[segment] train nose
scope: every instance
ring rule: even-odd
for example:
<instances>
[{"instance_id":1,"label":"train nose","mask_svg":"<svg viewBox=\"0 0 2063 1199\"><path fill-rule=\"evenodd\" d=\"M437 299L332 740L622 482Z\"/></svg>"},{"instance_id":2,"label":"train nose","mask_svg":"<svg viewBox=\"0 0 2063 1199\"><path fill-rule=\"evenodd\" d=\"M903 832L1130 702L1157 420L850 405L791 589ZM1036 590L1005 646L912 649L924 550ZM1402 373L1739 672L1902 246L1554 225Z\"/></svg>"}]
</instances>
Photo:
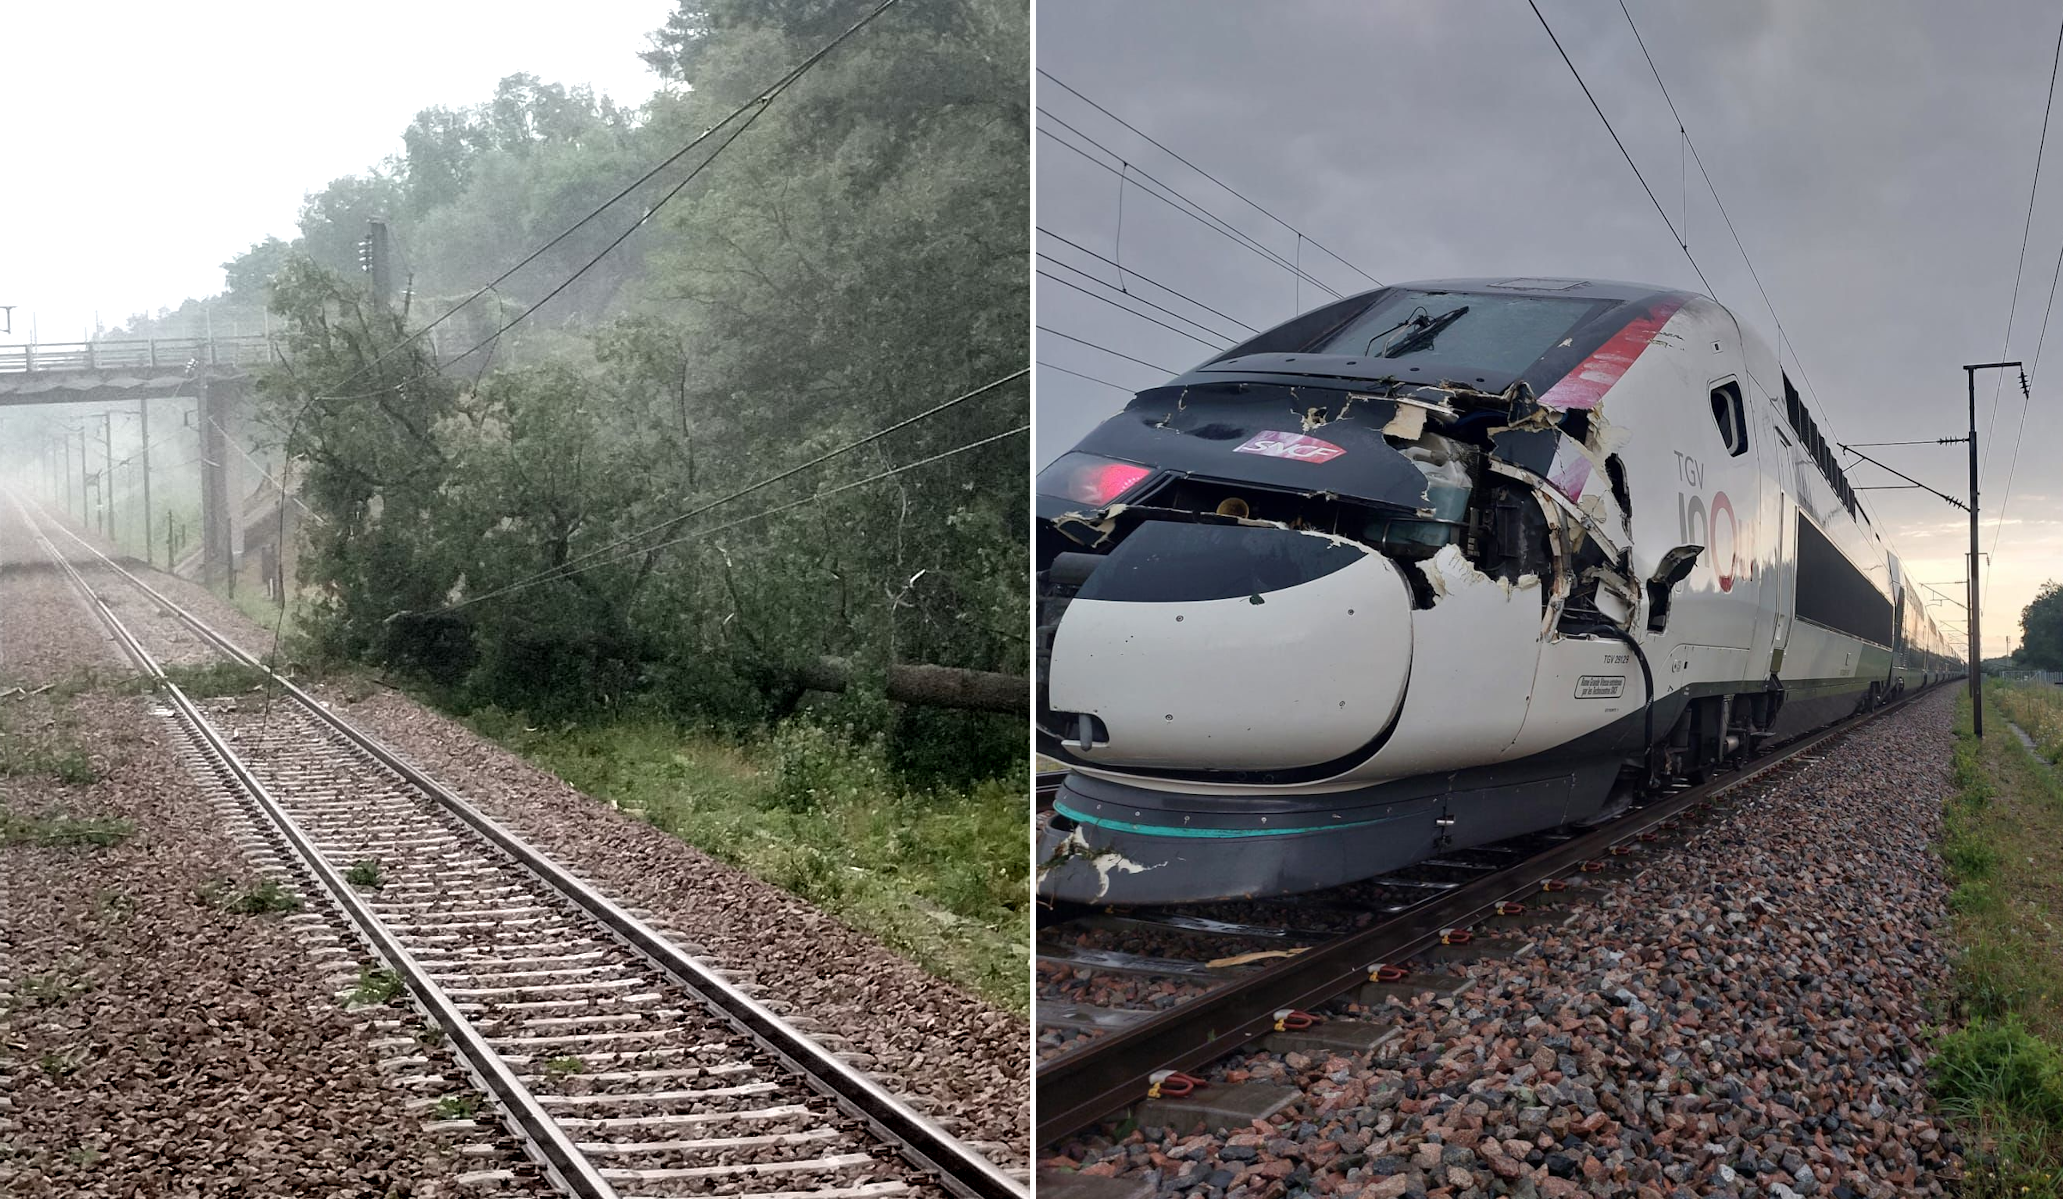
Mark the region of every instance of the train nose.
<instances>
[{"instance_id":1,"label":"train nose","mask_svg":"<svg viewBox=\"0 0 2063 1199\"><path fill-rule=\"evenodd\" d=\"M1064 612L1054 634L1046 696L1059 724L1088 732L1066 748L1083 763L1133 767L1252 771L1308 767L1342 759L1369 745L1390 722L1402 700L1411 660L1411 594L1390 559L1346 539L1271 526L1232 526L1154 521L1141 526L1099 563Z\"/></svg>"}]
</instances>

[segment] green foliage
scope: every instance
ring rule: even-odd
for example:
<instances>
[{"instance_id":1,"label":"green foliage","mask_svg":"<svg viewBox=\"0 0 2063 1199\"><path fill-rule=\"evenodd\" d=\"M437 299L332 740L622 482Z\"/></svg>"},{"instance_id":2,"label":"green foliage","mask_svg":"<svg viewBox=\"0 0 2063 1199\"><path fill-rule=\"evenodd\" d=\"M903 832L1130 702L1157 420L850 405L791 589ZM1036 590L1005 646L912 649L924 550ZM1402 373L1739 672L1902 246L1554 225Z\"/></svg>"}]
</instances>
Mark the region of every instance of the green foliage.
<instances>
[{"instance_id":1,"label":"green foliage","mask_svg":"<svg viewBox=\"0 0 2063 1199\"><path fill-rule=\"evenodd\" d=\"M265 684L266 676L260 671L232 660L223 660L200 665L168 665L163 668L166 678L190 697L197 698L242 694L259 689Z\"/></svg>"},{"instance_id":2,"label":"green foliage","mask_svg":"<svg viewBox=\"0 0 2063 1199\"><path fill-rule=\"evenodd\" d=\"M1955 1014L1969 1023L1943 1037L1929 1066L1928 1091L1965 1141L1964 1194L1975 1196L2063 1196L2063 1005L2063 941L2054 932L2055 883L2063 857L2063 794L2052 772L2007 732L1980 744L1973 738L1968 700L1959 700L1952 772L1956 785L1944 808L1943 856L1956 887L1950 896L1956 954L1951 980ZM2001 715L1994 706L1988 725Z\"/></svg>"},{"instance_id":3,"label":"green foliage","mask_svg":"<svg viewBox=\"0 0 2063 1199\"><path fill-rule=\"evenodd\" d=\"M2021 617L2021 644L2014 652L2014 665L2030 669L2063 670L2063 584L2051 581L2044 584L2033 601L2023 611Z\"/></svg>"},{"instance_id":4,"label":"green foliage","mask_svg":"<svg viewBox=\"0 0 2063 1199\"><path fill-rule=\"evenodd\" d=\"M1990 1151L1980 1142L1970 1172L1981 1193L2031 1193L2036 1185L2049 1195L2063 1182L2063 1053L2030 1033L2015 1017L1998 1020L1979 1020L1943 1038L1929 1066L1929 1093L1942 1110L1970 1121L1989 1132Z\"/></svg>"},{"instance_id":5,"label":"green foliage","mask_svg":"<svg viewBox=\"0 0 2063 1199\"><path fill-rule=\"evenodd\" d=\"M434 1111L439 1119L447 1120L470 1119L478 1109L478 1099L472 1095L455 1094L441 1097L434 1106Z\"/></svg>"},{"instance_id":6,"label":"green foliage","mask_svg":"<svg viewBox=\"0 0 2063 1199\"><path fill-rule=\"evenodd\" d=\"M568 1055L548 1058L544 1063L544 1069L548 1075L562 1078L569 1075L579 1073L586 1068L580 1057Z\"/></svg>"},{"instance_id":7,"label":"green foliage","mask_svg":"<svg viewBox=\"0 0 2063 1199\"><path fill-rule=\"evenodd\" d=\"M345 873L345 880L352 885L377 889L383 886L385 882L378 859L367 859L354 862Z\"/></svg>"},{"instance_id":8,"label":"green foliage","mask_svg":"<svg viewBox=\"0 0 2063 1199\"><path fill-rule=\"evenodd\" d=\"M0 776L41 776L70 786L80 786L92 783L100 777L98 769L83 747L46 737L26 737L0 733Z\"/></svg>"},{"instance_id":9,"label":"green foliage","mask_svg":"<svg viewBox=\"0 0 2063 1199\"><path fill-rule=\"evenodd\" d=\"M95 982L61 971L22 977L7 1005L13 1009L30 1009L42 1007L58 1007L66 1004L76 995L92 989Z\"/></svg>"},{"instance_id":10,"label":"green foliage","mask_svg":"<svg viewBox=\"0 0 2063 1199\"><path fill-rule=\"evenodd\" d=\"M101 817L85 817L63 812L48 812L37 815L22 815L0 810L0 846L31 846L48 848L105 847L119 844L133 834L133 825L125 820Z\"/></svg>"},{"instance_id":11,"label":"green foliage","mask_svg":"<svg viewBox=\"0 0 2063 1199\"><path fill-rule=\"evenodd\" d=\"M303 498L321 519L304 524L305 653L402 670L464 708L494 705L556 719L643 705L700 724L760 729L802 709L801 667L828 655L851 659L871 681L837 702L827 720L883 747L905 779L963 786L1017 767L1021 719L901 710L879 699L886 665L912 661L1022 674L1026 663L1024 443L1016 438L759 521L751 513L967 444L1023 421L1023 386L1000 389L810 472L679 521L677 517L1025 364L1028 105L1023 8L995 0L891 11L784 94L686 193L518 332L440 376L434 363L476 343L601 249L625 218L612 215L572 236L421 342L401 345L409 321L370 303L347 251L378 207L428 294L468 289L563 229L629 178L690 140L854 18L841 10L739 0L680 9L653 41L664 72L695 86L654 96L639 118L585 91L512 75L484 105L419 113L387 169L334 183L310 199L292 255L261 244L231 272L243 292L262 274L288 362L260 384L267 420L302 468ZM612 548L652 528L677 545Z\"/></svg>"},{"instance_id":12,"label":"green foliage","mask_svg":"<svg viewBox=\"0 0 2063 1199\"><path fill-rule=\"evenodd\" d=\"M897 781L879 743L798 720L782 726L764 741L727 742L651 716L542 728L497 709L474 713L473 725L578 787L826 909L851 925L908 954L931 971L1020 1011L1026 1008L1024 954L1029 929L1025 839L1028 817L1028 781L1022 773L965 788L914 789Z\"/></svg>"},{"instance_id":13,"label":"green foliage","mask_svg":"<svg viewBox=\"0 0 2063 1199\"><path fill-rule=\"evenodd\" d=\"M370 967L362 969L356 986L347 998L347 1005L352 1006L385 1004L400 996L404 992L404 987L398 975L392 971L381 968Z\"/></svg>"},{"instance_id":14,"label":"green foliage","mask_svg":"<svg viewBox=\"0 0 2063 1199\"><path fill-rule=\"evenodd\" d=\"M276 914L297 911L301 906L300 898L273 879L263 877L223 904L224 910L237 914L248 915Z\"/></svg>"}]
</instances>

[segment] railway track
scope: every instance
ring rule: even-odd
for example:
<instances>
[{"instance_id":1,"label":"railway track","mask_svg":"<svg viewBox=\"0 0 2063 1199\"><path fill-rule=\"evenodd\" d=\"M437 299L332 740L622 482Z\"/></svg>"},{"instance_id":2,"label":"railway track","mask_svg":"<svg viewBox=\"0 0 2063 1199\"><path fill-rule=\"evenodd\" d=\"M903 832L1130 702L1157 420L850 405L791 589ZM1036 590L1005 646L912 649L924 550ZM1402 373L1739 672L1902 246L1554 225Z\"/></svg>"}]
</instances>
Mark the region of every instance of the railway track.
<instances>
[{"instance_id":1,"label":"railway track","mask_svg":"<svg viewBox=\"0 0 2063 1199\"><path fill-rule=\"evenodd\" d=\"M1602 897L1609 882L1638 872L1643 850L1720 801L1813 760L1810 750L1916 698L1916 694L1788 743L1699 786L1682 785L1592 830L1528 837L1450 854L1405 872L1326 892L1280 900L1150 910L1049 912L1040 919L1034 1022L1042 1049L1036 1073L1035 1146L1048 1146L1142 1099L1187 1092L1189 1072L1272 1033L1304 1032L1323 1020L1312 1013L1349 994L1378 997L1460 987L1464 977L1444 968L1524 944L1524 931ZM1122 949L1102 947L1111 934L1130 940ZM1107 994L1124 998L1122 1005L1082 998Z\"/></svg>"},{"instance_id":2,"label":"railway track","mask_svg":"<svg viewBox=\"0 0 2063 1199\"><path fill-rule=\"evenodd\" d=\"M93 569L149 598L125 622L17 498L21 519L124 651L152 681L190 737L190 761L247 810L259 843L246 846L309 896L326 898L386 966L363 977L360 992L404 991L460 1065L552 1187L583 1199L718 1193L749 1199L861 1199L942 1191L967 1199L1024 1199L1026 1185L851 1065L751 993L757 987L725 976L659 928L617 905L59 524ZM206 649L265 678L267 702L194 700L169 677L145 639ZM399 1020L379 1023L390 1068L426 1065ZM464 1102L444 1105L447 1131L478 1129ZM475 1171L472 1183L520 1183L516 1169ZM341 945L316 950L347 962ZM452 1082L417 1074L411 1084Z\"/></svg>"}]
</instances>

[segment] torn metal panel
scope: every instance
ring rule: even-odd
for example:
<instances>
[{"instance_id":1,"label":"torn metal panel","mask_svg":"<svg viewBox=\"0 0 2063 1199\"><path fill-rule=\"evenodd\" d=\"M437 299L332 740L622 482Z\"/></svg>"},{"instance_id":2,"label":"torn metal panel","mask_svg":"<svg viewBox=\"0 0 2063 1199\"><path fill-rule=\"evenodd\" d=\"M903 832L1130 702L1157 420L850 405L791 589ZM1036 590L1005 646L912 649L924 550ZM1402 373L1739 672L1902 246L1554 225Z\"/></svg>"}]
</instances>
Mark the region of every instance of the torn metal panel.
<instances>
[{"instance_id":1,"label":"torn metal panel","mask_svg":"<svg viewBox=\"0 0 2063 1199\"><path fill-rule=\"evenodd\" d=\"M1386 436L1405 441L1416 441L1424 432L1428 414L1428 407L1415 404L1408 405L1400 404L1396 406L1396 415L1381 430Z\"/></svg>"},{"instance_id":2,"label":"torn metal panel","mask_svg":"<svg viewBox=\"0 0 2063 1199\"><path fill-rule=\"evenodd\" d=\"M1097 849L1088 842L1081 827L1077 826L1055 845L1040 863L1036 884L1042 888L1046 885L1048 875L1064 871L1077 874L1086 873L1094 878L1093 899L1100 900L1109 893L1113 874L1137 875L1166 865L1166 861L1150 864L1136 862L1115 851Z\"/></svg>"},{"instance_id":3,"label":"torn metal panel","mask_svg":"<svg viewBox=\"0 0 2063 1199\"><path fill-rule=\"evenodd\" d=\"M1701 545L1683 545L1672 549L1662 556L1646 583L1649 605L1647 627L1650 632L1662 632L1666 626L1673 590L1690 572L1705 547Z\"/></svg>"},{"instance_id":4,"label":"torn metal panel","mask_svg":"<svg viewBox=\"0 0 2063 1199\"><path fill-rule=\"evenodd\" d=\"M1544 476L1517 466L1493 459L1486 464L1492 472L1530 484L1578 522L1586 532L1600 543L1614 559L1622 558L1625 551L1618 539L1609 533L1602 523L1548 481Z\"/></svg>"}]
</instances>

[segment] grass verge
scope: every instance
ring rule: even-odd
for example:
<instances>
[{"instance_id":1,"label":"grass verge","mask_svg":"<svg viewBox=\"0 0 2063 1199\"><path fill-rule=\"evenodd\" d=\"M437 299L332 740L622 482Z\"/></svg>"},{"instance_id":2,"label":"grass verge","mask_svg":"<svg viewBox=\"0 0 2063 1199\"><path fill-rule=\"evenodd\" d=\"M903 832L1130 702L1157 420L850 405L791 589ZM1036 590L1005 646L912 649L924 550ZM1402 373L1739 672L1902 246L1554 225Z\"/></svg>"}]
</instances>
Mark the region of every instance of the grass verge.
<instances>
[{"instance_id":1,"label":"grass verge","mask_svg":"<svg viewBox=\"0 0 2063 1199\"><path fill-rule=\"evenodd\" d=\"M912 791L897 784L879 748L801 720L782 725L763 741L740 745L684 731L668 721L635 718L573 728L533 729L505 713L484 709L469 717L474 728L572 784L822 908L936 974L1016 1012L1028 1011L1025 958L1029 932L1026 848L1028 779L992 780L966 791Z\"/></svg>"},{"instance_id":2,"label":"grass verge","mask_svg":"<svg viewBox=\"0 0 2063 1199\"><path fill-rule=\"evenodd\" d=\"M1950 900L1956 957L1951 975L1952 1001L1965 1026L1943 1037L1929 1068L1929 1090L1942 1111L1958 1125L1966 1146L1965 1196L2063 1199L2063 930L2063 785L2055 769L2028 751L2005 723L2011 688L1988 692L1987 716L1995 731L1981 744L1972 736L1969 701L1959 698L1953 766L1954 790L1945 807L1942 852L1954 885Z\"/></svg>"},{"instance_id":3,"label":"grass verge","mask_svg":"<svg viewBox=\"0 0 2063 1199\"><path fill-rule=\"evenodd\" d=\"M2063 686L2034 683L2017 683L1994 687L1990 693L1995 696L1997 704L2036 744L2036 752L2051 764L2063 764Z\"/></svg>"},{"instance_id":4,"label":"grass verge","mask_svg":"<svg viewBox=\"0 0 2063 1199\"><path fill-rule=\"evenodd\" d=\"M104 847L119 844L133 833L133 827L128 821L96 817L83 817L61 812L48 812L36 815L21 815L0 810L0 846L30 846L47 848Z\"/></svg>"}]
</instances>

